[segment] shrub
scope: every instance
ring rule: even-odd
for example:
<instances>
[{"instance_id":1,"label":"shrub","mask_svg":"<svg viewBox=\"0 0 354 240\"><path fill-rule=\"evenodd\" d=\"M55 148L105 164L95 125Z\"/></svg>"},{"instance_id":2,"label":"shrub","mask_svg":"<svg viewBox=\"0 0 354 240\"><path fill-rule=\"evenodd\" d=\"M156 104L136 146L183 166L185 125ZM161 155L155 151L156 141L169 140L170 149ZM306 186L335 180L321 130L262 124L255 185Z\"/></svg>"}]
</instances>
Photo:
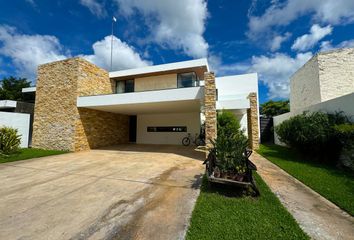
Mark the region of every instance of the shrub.
<instances>
[{"instance_id":1,"label":"shrub","mask_svg":"<svg viewBox=\"0 0 354 240\"><path fill-rule=\"evenodd\" d=\"M215 140L214 147L216 152L217 160L216 164L219 169L223 172L231 171L232 172L242 172L245 167L245 157L243 154L248 145L248 140L241 129L240 130L240 125L233 113L227 111L223 111L218 114L217 120L218 130L217 140Z\"/></svg>"},{"instance_id":2,"label":"shrub","mask_svg":"<svg viewBox=\"0 0 354 240\"><path fill-rule=\"evenodd\" d=\"M216 152L217 160L216 164L221 171L224 172L230 171L233 172L241 172L245 167L245 160L244 152L248 145L248 139L241 134L233 134L228 136L223 133L217 137L214 147L216 148Z\"/></svg>"},{"instance_id":3,"label":"shrub","mask_svg":"<svg viewBox=\"0 0 354 240\"><path fill-rule=\"evenodd\" d=\"M342 113L331 114L320 112L311 113L305 112L304 113L293 117L283 122L275 128L275 130L281 141L307 155L313 156L324 161L328 161L335 163L338 157L343 144L341 141L336 129L336 125L346 124L350 124L350 119Z\"/></svg>"},{"instance_id":4,"label":"shrub","mask_svg":"<svg viewBox=\"0 0 354 240\"><path fill-rule=\"evenodd\" d=\"M266 115L267 117L271 117L279 115L290 111L289 100L281 101L283 100L277 101L269 100L271 101L266 102L262 104L261 105L260 111L262 115Z\"/></svg>"},{"instance_id":5,"label":"shrub","mask_svg":"<svg viewBox=\"0 0 354 240\"><path fill-rule=\"evenodd\" d=\"M352 123L345 123L343 124L335 125L334 128L336 135L344 145L354 142L354 124Z\"/></svg>"},{"instance_id":6,"label":"shrub","mask_svg":"<svg viewBox=\"0 0 354 240\"><path fill-rule=\"evenodd\" d=\"M339 158L338 166L342 168L346 168L351 170L354 171L354 124L350 124L346 123L348 124L343 124L337 125L334 127L336 136L339 141L341 144L341 152Z\"/></svg>"},{"instance_id":7,"label":"shrub","mask_svg":"<svg viewBox=\"0 0 354 240\"><path fill-rule=\"evenodd\" d=\"M239 133L241 132L240 127L239 121L238 121L233 113L229 111L224 110L220 112L219 112L217 116L217 133L219 137L219 134L224 134L228 136L231 136L232 134Z\"/></svg>"},{"instance_id":8,"label":"shrub","mask_svg":"<svg viewBox=\"0 0 354 240\"><path fill-rule=\"evenodd\" d=\"M0 130L0 152L3 154L9 154L15 152L19 149L20 143L21 142L20 137L21 135L18 134L18 130L10 127L1 127Z\"/></svg>"}]
</instances>

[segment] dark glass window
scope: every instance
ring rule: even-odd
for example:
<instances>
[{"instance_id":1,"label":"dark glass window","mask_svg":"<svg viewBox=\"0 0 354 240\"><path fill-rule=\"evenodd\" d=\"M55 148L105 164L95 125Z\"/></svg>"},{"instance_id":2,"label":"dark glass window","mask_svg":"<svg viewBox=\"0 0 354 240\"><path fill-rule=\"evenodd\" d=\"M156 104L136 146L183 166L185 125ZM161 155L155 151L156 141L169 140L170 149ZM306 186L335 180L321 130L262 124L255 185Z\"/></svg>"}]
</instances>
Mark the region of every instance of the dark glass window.
<instances>
[{"instance_id":1,"label":"dark glass window","mask_svg":"<svg viewBox=\"0 0 354 240\"><path fill-rule=\"evenodd\" d=\"M177 77L178 87L179 88L189 87L193 87L198 86L197 76L195 72L192 72L188 73L179 73Z\"/></svg>"},{"instance_id":2,"label":"dark glass window","mask_svg":"<svg viewBox=\"0 0 354 240\"><path fill-rule=\"evenodd\" d=\"M187 132L187 127L185 126L159 126L153 127L149 126L148 128L147 126L147 132Z\"/></svg>"},{"instance_id":3,"label":"dark glass window","mask_svg":"<svg viewBox=\"0 0 354 240\"><path fill-rule=\"evenodd\" d=\"M120 81L116 81L116 93L125 93L134 92L134 80L118 80Z\"/></svg>"}]
</instances>

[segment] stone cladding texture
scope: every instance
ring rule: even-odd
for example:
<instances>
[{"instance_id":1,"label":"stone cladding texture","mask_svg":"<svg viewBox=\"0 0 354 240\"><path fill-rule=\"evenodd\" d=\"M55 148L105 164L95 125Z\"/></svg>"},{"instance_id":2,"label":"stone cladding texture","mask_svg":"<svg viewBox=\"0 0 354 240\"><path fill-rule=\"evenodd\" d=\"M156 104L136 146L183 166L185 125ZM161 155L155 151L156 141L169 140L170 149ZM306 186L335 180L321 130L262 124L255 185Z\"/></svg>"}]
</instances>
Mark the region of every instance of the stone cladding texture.
<instances>
[{"instance_id":1,"label":"stone cladding texture","mask_svg":"<svg viewBox=\"0 0 354 240\"><path fill-rule=\"evenodd\" d=\"M206 72L204 75L204 79L205 83L204 88L204 102L205 124L205 133L206 147L208 148L212 147L210 140L212 140L216 139L217 135L217 122L216 101L216 95L215 76L213 72Z\"/></svg>"},{"instance_id":2,"label":"stone cladding texture","mask_svg":"<svg viewBox=\"0 0 354 240\"><path fill-rule=\"evenodd\" d=\"M113 93L112 84L109 78L108 72L80 58L73 58L50 63L39 66L38 73L33 130L32 146L38 148L64 150L74 151L87 150L91 148L106 146L119 143L123 143L128 141L128 116L88 109L78 109L76 105L78 96L109 94Z\"/></svg>"},{"instance_id":3,"label":"stone cladding texture","mask_svg":"<svg viewBox=\"0 0 354 240\"><path fill-rule=\"evenodd\" d=\"M247 111L248 127L248 134L249 142L251 149L255 150L259 148L259 130L258 124L259 126L258 113L257 94L255 93L250 93L248 97L250 102L250 107Z\"/></svg>"}]
</instances>

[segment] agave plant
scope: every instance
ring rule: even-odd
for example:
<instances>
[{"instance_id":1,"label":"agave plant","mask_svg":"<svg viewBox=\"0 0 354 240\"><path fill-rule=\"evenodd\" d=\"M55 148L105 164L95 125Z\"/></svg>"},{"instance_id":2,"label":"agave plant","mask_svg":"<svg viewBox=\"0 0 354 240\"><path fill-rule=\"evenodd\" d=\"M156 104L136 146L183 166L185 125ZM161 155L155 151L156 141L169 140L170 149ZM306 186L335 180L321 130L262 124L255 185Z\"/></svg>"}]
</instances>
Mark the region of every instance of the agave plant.
<instances>
[{"instance_id":1,"label":"agave plant","mask_svg":"<svg viewBox=\"0 0 354 240\"><path fill-rule=\"evenodd\" d=\"M18 130L10 127L1 127L0 130L0 151L2 154L6 154L6 155L17 151L19 148L21 141L20 137L22 136L18 134Z\"/></svg>"}]
</instances>

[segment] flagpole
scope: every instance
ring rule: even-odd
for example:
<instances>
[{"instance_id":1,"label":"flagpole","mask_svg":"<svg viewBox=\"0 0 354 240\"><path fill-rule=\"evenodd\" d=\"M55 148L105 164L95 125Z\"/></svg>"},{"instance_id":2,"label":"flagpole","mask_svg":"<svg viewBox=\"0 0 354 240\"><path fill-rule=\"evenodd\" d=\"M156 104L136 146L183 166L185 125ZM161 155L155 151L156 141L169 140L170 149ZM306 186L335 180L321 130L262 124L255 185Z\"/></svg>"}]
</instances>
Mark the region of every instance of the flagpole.
<instances>
[{"instance_id":1,"label":"flagpole","mask_svg":"<svg viewBox=\"0 0 354 240\"><path fill-rule=\"evenodd\" d=\"M114 20L114 16L112 19L112 23L111 38L111 58L110 71L112 71L113 57L113 34Z\"/></svg>"}]
</instances>

